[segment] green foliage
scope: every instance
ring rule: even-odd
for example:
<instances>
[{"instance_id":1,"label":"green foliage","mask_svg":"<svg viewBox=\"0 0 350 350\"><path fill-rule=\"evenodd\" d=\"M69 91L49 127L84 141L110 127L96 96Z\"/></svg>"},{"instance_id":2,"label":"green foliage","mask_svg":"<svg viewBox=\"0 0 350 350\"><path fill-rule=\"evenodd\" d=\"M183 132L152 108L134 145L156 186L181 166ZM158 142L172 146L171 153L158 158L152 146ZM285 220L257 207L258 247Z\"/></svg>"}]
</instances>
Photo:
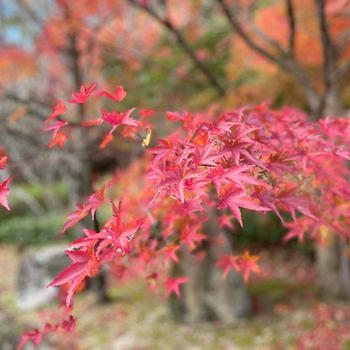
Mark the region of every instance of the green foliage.
<instances>
[{"instance_id":1,"label":"green foliage","mask_svg":"<svg viewBox=\"0 0 350 350\"><path fill-rule=\"evenodd\" d=\"M16 184L17 188L26 192L30 195L41 204L44 204L44 200L45 196L49 193L55 196L58 201L64 202L68 202L68 190L67 185L63 182L56 182L52 184L48 185L40 183L29 183L31 184L26 183Z\"/></svg>"},{"instance_id":2,"label":"green foliage","mask_svg":"<svg viewBox=\"0 0 350 350\"><path fill-rule=\"evenodd\" d=\"M64 218L56 215L47 215L39 218L31 216L15 217L11 217L5 220L1 221L0 228L0 243L21 244L31 245L46 244L58 239L57 235L60 231L64 222Z\"/></svg>"},{"instance_id":3,"label":"green foliage","mask_svg":"<svg viewBox=\"0 0 350 350\"><path fill-rule=\"evenodd\" d=\"M234 235L234 242L235 246L243 247L255 245L262 246L275 245L280 243L283 237L287 232L286 228L282 226L279 218L273 213L268 213L264 215L259 214L243 209L242 211L242 215L244 226L243 228L236 224Z\"/></svg>"},{"instance_id":4,"label":"green foliage","mask_svg":"<svg viewBox=\"0 0 350 350\"><path fill-rule=\"evenodd\" d=\"M263 215L259 213L255 213L248 210L242 209L242 215L244 227L241 227L236 223L235 229L233 234L234 236L234 245L236 248L244 250L248 247L268 247L281 245L288 246L297 251L301 254L306 256L313 257L314 251L313 242L306 240L302 244L295 239L287 243L283 243L283 237L287 234L288 230L282 225L280 220L274 213L270 212ZM287 221L291 221L289 217Z\"/></svg>"}]
</instances>

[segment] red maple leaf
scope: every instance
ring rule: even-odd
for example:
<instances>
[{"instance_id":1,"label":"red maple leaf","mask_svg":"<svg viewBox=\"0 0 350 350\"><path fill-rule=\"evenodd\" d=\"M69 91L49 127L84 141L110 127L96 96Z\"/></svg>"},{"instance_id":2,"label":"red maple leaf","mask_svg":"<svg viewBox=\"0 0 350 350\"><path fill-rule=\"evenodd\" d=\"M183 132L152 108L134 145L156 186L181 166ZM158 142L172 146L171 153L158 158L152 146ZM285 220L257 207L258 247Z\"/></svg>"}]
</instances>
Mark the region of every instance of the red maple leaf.
<instances>
[{"instance_id":1,"label":"red maple leaf","mask_svg":"<svg viewBox=\"0 0 350 350\"><path fill-rule=\"evenodd\" d=\"M175 112L167 111L166 114L167 119L173 121L180 121L186 123L190 122L192 116L191 113L190 113L186 111L182 114Z\"/></svg>"},{"instance_id":2,"label":"red maple leaf","mask_svg":"<svg viewBox=\"0 0 350 350\"><path fill-rule=\"evenodd\" d=\"M70 332L74 330L76 326L76 318L74 316L70 315L69 314L69 318L65 320L62 321L61 326L62 329L68 332Z\"/></svg>"},{"instance_id":3,"label":"red maple leaf","mask_svg":"<svg viewBox=\"0 0 350 350\"><path fill-rule=\"evenodd\" d=\"M193 225L187 224L186 224L184 228L182 230L180 236L180 241L185 242L188 246L190 250L196 249L195 248L197 243L199 243L208 238L203 234L199 232L200 228L200 224Z\"/></svg>"},{"instance_id":4,"label":"red maple leaf","mask_svg":"<svg viewBox=\"0 0 350 350\"><path fill-rule=\"evenodd\" d=\"M70 214L66 217L67 221L63 227L61 232L65 232L69 227L73 226L85 217L88 213L89 209L85 206L77 204L76 203L77 210Z\"/></svg>"},{"instance_id":5,"label":"red maple leaf","mask_svg":"<svg viewBox=\"0 0 350 350\"><path fill-rule=\"evenodd\" d=\"M179 259L176 254L176 252L180 247L180 246L173 243L167 245L164 250L165 255L164 260L165 265L170 259L174 261L174 262L178 262L179 260Z\"/></svg>"},{"instance_id":6,"label":"red maple leaf","mask_svg":"<svg viewBox=\"0 0 350 350\"><path fill-rule=\"evenodd\" d=\"M236 270L238 270L237 260L238 258L237 256L229 255L225 254L227 255L223 255L221 259L216 263L216 266L221 266L223 269L223 276L226 277L230 269L233 268Z\"/></svg>"},{"instance_id":7,"label":"red maple leaf","mask_svg":"<svg viewBox=\"0 0 350 350\"><path fill-rule=\"evenodd\" d=\"M232 217L233 216L224 214L219 217L218 218L217 220L219 227L223 227L225 226L231 229L232 230L234 229L234 225L232 223Z\"/></svg>"},{"instance_id":8,"label":"red maple leaf","mask_svg":"<svg viewBox=\"0 0 350 350\"><path fill-rule=\"evenodd\" d=\"M213 145L209 143L203 147L199 147L198 145L195 145L193 157L193 159L196 165L201 166L210 166L215 167L218 165L215 161L222 157L224 155L220 152L217 152Z\"/></svg>"},{"instance_id":9,"label":"red maple leaf","mask_svg":"<svg viewBox=\"0 0 350 350\"><path fill-rule=\"evenodd\" d=\"M111 113L102 109L100 110L102 114L102 119L108 123L112 125L113 129L112 128L113 132L119 125L140 126L139 125L138 121L137 121L132 118L130 118L131 113L133 112L135 108L133 108L126 111L127 112L120 113L115 110Z\"/></svg>"},{"instance_id":10,"label":"red maple leaf","mask_svg":"<svg viewBox=\"0 0 350 350\"><path fill-rule=\"evenodd\" d=\"M69 286L67 290L66 305L68 308L71 304L73 296L76 291L81 283L87 276L91 277L97 274L98 270L98 262L96 258L94 247L95 243L93 242L87 247L82 250L65 250L67 256L72 260L72 264L58 274L58 275L47 287L63 285L63 284L68 283Z\"/></svg>"},{"instance_id":11,"label":"red maple leaf","mask_svg":"<svg viewBox=\"0 0 350 350\"><path fill-rule=\"evenodd\" d=\"M151 109L140 109L140 114L141 118L149 117L150 116L154 115L155 111Z\"/></svg>"},{"instance_id":12,"label":"red maple leaf","mask_svg":"<svg viewBox=\"0 0 350 350\"><path fill-rule=\"evenodd\" d=\"M85 207L86 210L91 210L91 215L93 218L98 207L104 203L106 201L104 196L106 188L107 188L108 184L104 184L101 189L93 193L88 199L87 203Z\"/></svg>"},{"instance_id":13,"label":"red maple leaf","mask_svg":"<svg viewBox=\"0 0 350 350\"><path fill-rule=\"evenodd\" d=\"M242 207L248 209L260 211L269 211L270 209L259 205L252 199L246 196L246 195L242 189L237 187L232 186L225 191L222 196L219 204L218 209L226 208L227 207L231 210L233 214L237 219L243 228L243 224L240 209L238 208Z\"/></svg>"},{"instance_id":14,"label":"red maple leaf","mask_svg":"<svg viewBox=\"0 0 350 350\"><path fill-rule=\"evenodd\" d=\"M233 268L237 271L243 273L243 277L246 282L251 271L258 273L261 272L256 262L260 258L257 256L251 256L248 251L244 251L246 252L241 256L228 255L224 255L216 264L216 266L222 266L223 270L223 275L226 277L230 269Z\"/></svg>"},{"instance_id":15,"label":"red maple leaf","mask_svg":"<svg viewBox=\"0 0 350 350\"><path fill-rule=\"evenodd\" d=\"M11 178L9 178L0 183L0 204L8 210L10 210L8 203L7 197L9 193L9 189L8 186L10 179Z\"/></svg>"},{"instance_id":16,"label":"red maple leaf","mask_svg":"<svg viewBox=\"0 0 350 350\"><path fill-rule=\"evenodd\" d=\"M23 333L21 338L17 345L17 348L18 350L22 348L28 341L32 341L33 345L36 346L42 341L42 333L37 329L32 330L34 331L27 331L24 333Z\"/></svg>"},{"instance_id":17,"label":"red maple leaf","mask_svg":"<svg viewBox=\"0 0 350 350\"><path fill-rule=\"evenodd\" d=\"M84 127L94 126L101 125L103 123L103 119L99 118L94 120L83 121L80 125Z\"/></svg>"},{"instance_id":18,"label":"red maple leaf","mask_svg":"<svg viewBox=\"0 0 350 350\"><path fill-rule=\"evenodd\" d=\"M6 155L2 156L3 151L0 148L0 169L4 169L6 165L7 159L8 161L8 156Z\"/></svg>"},{"instance_id":19,"label":"red maple leaf","mask_svg":"<svg viewBox=\"0 0 350 350\"><path fill-rule=\"evenodd\" d=\"M242 271L244 280L247 281L251 272L252 271L258 273L260 272L260 269L256 262L260 258L257 256L251 256L248 251L244 251L246 252L238 259L238 271Z\"/></svg>"},{"instance_id":20,"label":"red maple leaf","mask_svg":"<svg viewBox=\"0 0 350 350\"><path fill-rule=\"evenodd\" d=\"M114 94L112 94L106 91L103 91L98 94L101 96L106 96L118 102L121 102L125 97L127 93L123 88L122 86L117 86L117 87L115 90Z\"/></svg>"},{"instance_id":21,"label":"red maple leaf","mask_svg":"<svg viewBox=\"0 0 350 350\"><path fill-rule=\"evenodd\" d=\"M93 239L100 239L101 241L99 244L97 251L98 254L104 249L111 246L118 250L122 253L125 254L129 253L130 249L130 243L137 230L141 227L144 221L143 218L135 220L125 224L123 220L122 201L120 201L118 207L113 204L113 217L107 222L102 230L98 233L90 238L85 238L86 240Z\"/></svg>"},{"instance_id":22,"label":"red maple leaf","mask_svg":"<svg viewBox=\"0 0 350 350\"><path fill-rule=\"evenodd\" d=\"M189 279L185 277L174 278L168 277L167 281L165 282L166 290L166 297L167 297L173 292L179 297L181 297L181 294L179 288L180 285L188 281L189 281Z\"/></svg>"},{"instance_id":23,"label":"red maple leaf","mask_svg":"<svg viewBox=\"0 0 350 350\"><path fill-rule=\"evenodd\" d=\"M82 104L86 102L87 99L91 94L95 88L96 87L96 83L94 83L85 88L82 84L79 91L80 92L73 92L73 98L68 101L71 103L78 104Z\"/></svg>"},{"instance_id":24,"label":"red maple leaf","mask_svg":"<svg viewBox=\"0 0 350 350\"><path fill-rule=\"evenodd\" d=\"M67 139L67 135L65 133L61 132L57 132L56 135L54 135L52 140L51 141L48 146L48 148L51 148L55 146L56 144L61 148L63 147L65 142Z\"/></svg>"},{"instance_id":25,"label":"red maple leaf","mask_svg":"<svg viewBox=\"0 0 350 350\"><path fill-rule=\"evenodd\" d=\"M99 149L104 149L113 139L113 135L110 131L109 133L107 133L102 141L99 146L101 148Z\"/></svg>"},{"instance_id":26,"label":"red maple leaf","mask_svg":"<svg viewBox=\"0 0 350 350\"><path fill-rule=\"evenodd\" d=\"M56 106L53 107L53 112L44 123L45 124L49 123L52 120L58 116L66 112L66 108L62 100L59 99L56 105Z\"/></svg>"},{"instance_id":27,"label":"red maple leaf","mask_svg":"<svg viewBox=\"0 0 350 350\"><path fill-rule=\"evenodd\" d=\"M48 131L53 131L53 138L55 138L60 129L68 124L66 121L61 121L59 120L57 121L48 127L47 127L43 130Z\"/></svg>"}]
</instances>

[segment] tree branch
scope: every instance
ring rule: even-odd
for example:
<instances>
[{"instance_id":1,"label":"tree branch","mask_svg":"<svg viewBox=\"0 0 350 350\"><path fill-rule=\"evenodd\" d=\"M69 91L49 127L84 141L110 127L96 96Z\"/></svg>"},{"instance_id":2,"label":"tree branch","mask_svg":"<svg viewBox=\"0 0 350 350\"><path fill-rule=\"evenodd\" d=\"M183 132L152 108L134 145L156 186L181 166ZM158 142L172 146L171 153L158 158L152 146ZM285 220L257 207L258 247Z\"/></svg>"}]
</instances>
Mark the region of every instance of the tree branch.
<instances>
[{"instance_id":1,"label":"tree branch","mask_svg":"<svg viewBox=\"0 0 350 350\"><path fill-rule=\"evenodd\" d=\"M332 70L334 67L336 59L336 55L335 48L332 42L329 31L325 13L325 0L315 0L317 9L317 13L319 18L319 23L321 38L322 48L324 59L324 71L326 88L328 88L332 82Z\"/></svg>"},{"instance_id":2,"label":"tree branch","mask_svg":"<svg viewBox=\"0 0 350 350\"><path fill-rule=\"evenodd\" d=\"M238 21L235 15L231 10L228 4L223 0L216 0L222 9L223 12L232 28L238 35L250 48L281 68L283 70L295 77L304 90L307 101L313 114L317 113L320 102L320 96L314 88L309 76L296 60L289 55L274 55L260 45L252 38L249 35L243 28Z\"/></svg>"},{"instance_id":3,"label":"tree branch","mask_svg":"<svg viewBox=\"0 0 350 350\"><path fill-rule=\"evenodd\" d=\"M286 10L288 18L289 28L289 41L288 39L289 54L294 57L295 44L295 40L296 26L294 9L293 5L292 0L286 0Z\"/></svg>"},{"instance_id":4,"label":"tree branch","mask_svg":"<svg viewBox=\"0 0 350 350\"><path fill-rule=\"evenodd\" d=\"M169 19L165 19L160 16L155 10L148 6L140 4L137 0L128 0L129 3L138 8L146 12L160 24L167 29L174 35L177 40L178 44L182 47L185 52L190 58L195 65L203 74L207 79L209 83L213 86L220 95L225 95L226 92L224 88L208 67L200 60L199 60L194 51L179 30L175 28Z\"/></svg>"},{"instance_id":5,"label":"tree branch","mask_svg":"<svg viewBox=\"0 0 350 350\"><path fill-rule=\"evenodd\" d=\"M321 99L319 110L319 114L322 114L326 104L327 96L331 90L335 88L339 82L336 66L337 56L338 56L330 35L325 12L325 0L315 0L319 22L319 26L321 38L322 48L324 61L323 62L323 69L325 90Z\"/></svg>"},{"instance_id":6,"label":"tree branch","mask_svg":"<svg viewBox=\"0 0 350 350\"><path fill-rule=\"evenodd\" d=\"M287 71L287 67L283 61L279 57L275 56L266 50L253 40L246 32L239 23L236 17L227 4L224 0L216 0L220 6L223 12L233 29L244 41L249 47L263 56L270 61L278 65Z\"/></svg>"}]
</instances>

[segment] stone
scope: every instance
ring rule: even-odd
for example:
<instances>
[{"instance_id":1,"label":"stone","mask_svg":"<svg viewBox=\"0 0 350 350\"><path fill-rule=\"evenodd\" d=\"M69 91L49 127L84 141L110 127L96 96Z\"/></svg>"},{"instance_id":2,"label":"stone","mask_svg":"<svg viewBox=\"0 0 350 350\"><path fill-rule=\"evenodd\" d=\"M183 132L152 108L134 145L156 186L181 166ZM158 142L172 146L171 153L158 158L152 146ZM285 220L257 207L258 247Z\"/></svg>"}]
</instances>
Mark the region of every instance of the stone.
<instances>
[{"instance_id":1,"label":"stone","mask_svg":"<svg viewBox=\"0 0 350 350\"><path fill-rule=\"evenodd\" d=\"M17 296L16 296L18 307L22 309L32 309L41 307L46 305L56 298L58 292L58 288L47 288L47 286L57 275L61 271L70 264L69 258L65 255L64 251L66 247L62 245L55 245L51 246L27 250L23 255L20 264L17 282Z\"/></svg>"}]
</instances>

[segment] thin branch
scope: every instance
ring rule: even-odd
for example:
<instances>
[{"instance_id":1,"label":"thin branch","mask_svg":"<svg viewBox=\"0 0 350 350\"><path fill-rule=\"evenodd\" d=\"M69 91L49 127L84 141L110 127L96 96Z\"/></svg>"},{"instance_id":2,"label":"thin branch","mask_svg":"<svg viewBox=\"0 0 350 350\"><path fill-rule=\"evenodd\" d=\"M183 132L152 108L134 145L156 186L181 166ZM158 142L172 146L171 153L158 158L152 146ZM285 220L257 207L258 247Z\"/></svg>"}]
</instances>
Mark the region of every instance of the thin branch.
<instances>
[{"instance_id":1,"label":"thin branch","mask_svg":"<svg viewBox=\"0 0 350 350\"><path fill-rule=\"evenodd\" d=\"M234 30L244 41L249 47L263 56L270 61L278 65L284 69L288 71L288 68L281 58L275 56L266 50L253 40L246 32L239 23L234 14L231 10L228 4L223 0L216 0L222 9L222 10L228 21Z\"/></svg>"},{"instance_id":2,"label":"thin branch","mask_svg":"<svg viewBox=\"0 0 350 350\"><path fill-rule=\"evenodd\" d=\"M169 19L164 19L153 9L151 7L140 4L137 0L128 0L129 3L138 8L146 12L160 24L164 27L168 29L176 38L178 43L183 49L190 58L195 65L206 77L209 82L217 91L221 95L225 95L226 92L224 88L211 71L196 55L195 52L179 30L175 28Z\"/></svg>"},{"instance_id":3,"label":"thin branch","mask_svg":"<svg viewBox=\"0 0 350 350\"><path fill-rule=\"evenodd\" d=\"M216 0L221 8L232 28L238 35L250 48L281 68L283 70L294 76L299 83L300 83L304 90L307 101L313 113L317 112L320 102L320 96L314 88L311 79L307 73L294 58L289 55L288 56L280 55L274 55L256 42L243 28L227 3L223 0Z\"/></svg>"},{"instance_id":4,"label":"thin branch","mask_svg":"<svg viewBox=\"0 0 350 350\"><path fill-rule=\"evenodd\" d=\"M280 55L284 56L287 55L287 54L278 41L275 40L271 37L267 35L262 31L258 28L254 22L253 15L255 13L258 3L259 2L251 2L253 3L249 6L248 13L247 24L252 31L262 40L267 44L273 47L278 51Z\"/></svg>"},{"instance_id":5,"label":"thin branch","mask_svg":"<svg viewBox=\"0 0 350 350\"><path fill-rule=\"evenodd\" d=\"M28 1L20 0L16 0L16 2L21 9L26 13L33 22L34 23L42 30L44 26L44 22L38 15L31 6L30 6Z\"/></svg>"},{"instance_id":6,"label":"thin branch","mask_svg":"<svg viewBox=\"0 0 350 350\"><path fill-rule=\"evenodd\" d=\"M324 59L324 70L326 85L327 87L331 83L330 80L332 72L332 69L335 63L336 57L335 47L334 46L331 39L325 13L325 0L315 0L317 8L317 12L319 20L319 23L321 38L322 47Z\"/></svg>"},{"instance_id":7,"label":"thin branch","mask_svg":"<svg viewBox=\"0 0 350 350\"><path fill-rule=\"evenodd\" d=\"M319 22L319 26L321 38L322 47L323 55L323 64L324 80L325 90L321 99L318 113L321 115L325 107L326 103L327 96L329 92L338 82L336 71L336 65L337 55L335 47L332 42L326 18L325 7L325 0L315 0Z\"/></svg>"},{"instance_id":8,"label":"thin branch","mask_svg":"<svg viewBox=\"0 0 350 350\"><path fill-rule=\"evenodd\" d=\"M294 9L292 0L286 0L286 12L288 17L289 29L289 38L288 42L289 50L290 55L294 57L295 43L296 26Z\"/></svg>"}]
</instances>

